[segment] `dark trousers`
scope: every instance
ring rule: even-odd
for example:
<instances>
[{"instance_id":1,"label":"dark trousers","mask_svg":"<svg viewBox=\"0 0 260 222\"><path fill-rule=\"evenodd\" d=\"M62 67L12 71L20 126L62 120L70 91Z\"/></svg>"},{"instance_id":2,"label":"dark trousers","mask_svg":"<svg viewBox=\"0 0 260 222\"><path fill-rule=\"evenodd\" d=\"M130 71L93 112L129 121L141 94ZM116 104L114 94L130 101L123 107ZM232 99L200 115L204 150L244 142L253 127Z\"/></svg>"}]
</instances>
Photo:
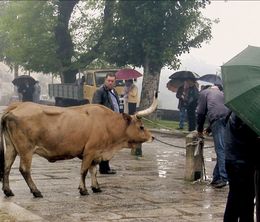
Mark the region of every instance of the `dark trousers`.
<instances>
[{"instance_id":1,"label":"dark trousers","mask_svg":"<svg viewBox=\"0 0 260 222\"><path fill-rule=\"evenodd\" d=\"M195 113L196 107L192 106L193 107L187 107L187 114L188 126L188 130L190 131L194 131L196 128L196 111Z\"/></svg>"},{"instance_id":2,"label":"dark trousers","mask_svg":"<svg viewBox=\"0 0 260 222\"><path fill-rule=\"evenodd\" d=\"M224 217L224 222L254 222L254 199L255 195L254 182L255 167L253 165L245 163L237 163L226 161L226 168L228 176L229 186L229 191Z\"/></svg>"},{"instance_id":3,"label":"dark trousers","mask_svg":"<svg viewBox=\"0 0 260 222\"><path fill-rule=\"evenodd\" d=\"M256 214L257 222L260 222L260 168L258 167L255 174L255 183L256 199Z\"/></svg>"},{"instance_id":4,"label":"dark trousers","mask_svg":"<svg viewBox=\"0 0 260 222\"><path fill-rule=\"evenodd\" d=\"M109 161L101 161L99 164L99 171L102 172L106 172L110 170Z\"/></svg>"},{"instance_id":5,"label":"dark trousers","mask_svg":"<svg viewBox=\"0 0 260 222\"><path fill-rule=\"evenodd\" d=\"M129 115L133 115L136 111L136 103L128 103L128 113Z\"/></svg>"}]
</instances>

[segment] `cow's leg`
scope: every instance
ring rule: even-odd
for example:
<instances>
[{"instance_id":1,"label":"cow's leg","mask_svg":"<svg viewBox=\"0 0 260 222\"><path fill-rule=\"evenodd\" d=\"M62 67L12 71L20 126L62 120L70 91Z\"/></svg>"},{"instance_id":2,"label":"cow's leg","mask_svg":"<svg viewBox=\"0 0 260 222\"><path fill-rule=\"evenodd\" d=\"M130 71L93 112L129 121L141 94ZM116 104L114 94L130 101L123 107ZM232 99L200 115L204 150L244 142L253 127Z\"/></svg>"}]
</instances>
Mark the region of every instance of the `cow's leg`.
<instances>
[{"instance_id":1,"label":"cow's leg","mask_svg":"<svg viewBox=\"0 0 260 222\"><path fill-rule=\"evenodd\" d=\"M90 155L84 155L82 161L81 170L81 174L79 187L79 191L81 195L87 195L89 194L86 187L85 180L89 167L90 169L91 163L93 159Z\"/></svg>"},{"instance_id":2,"label":"cow's leg","mask_svg":"<svg viewBox=\"0 0 260 222\"><path fill-rule=\"evenodd\" d=\"M102 190L101 190L97 181L97 176L96 178L97 172L97 170L96 165L91 165L89 169L89 170L91 177L91 187L93 192L95 193L102 192Z\"/></svg>"},{"instance_id":3,"label":"cow's leg","mask_svg":"<svg viewBox=\"0 0 260 222\"><path fill-rule=\"evenodd\" d=\"M6 149L5 154L5 163L4 172L3 181L3 185L2 189L4 193L7 197L11 196L15 196L14 195L11 189L10 190L9 181L9 177L11 169L12 166L14 162L17 155L17 153L10 141L6 137L5 142Z\"/></svg>"},{"instance_id":4,"label":"cow's leg","mask_svg":"<svg viewBox=\"0 0 260 222\"><path fill-rule=\"evenodd\" d=\"M26 182L34 196L35 197L40 198L38 197L43 197L41 193L37 188L35 184L32 179L31 174L31 168L32 158L32 154L33 153L29 152L24 155L20 156L20 165L19 169Z\"/></svg>"}]
</instances>

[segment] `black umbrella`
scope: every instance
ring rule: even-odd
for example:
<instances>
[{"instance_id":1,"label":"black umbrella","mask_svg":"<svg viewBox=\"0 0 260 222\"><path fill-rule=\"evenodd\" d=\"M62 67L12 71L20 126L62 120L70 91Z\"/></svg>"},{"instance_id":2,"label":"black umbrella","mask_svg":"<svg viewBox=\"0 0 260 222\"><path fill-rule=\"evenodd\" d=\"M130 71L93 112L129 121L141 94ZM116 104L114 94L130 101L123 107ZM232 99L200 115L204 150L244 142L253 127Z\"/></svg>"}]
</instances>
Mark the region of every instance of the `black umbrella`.
<instances>
[{"instance_id":1,"label":"black umbrella","mask_svg":"<svg viewBox=\"0 0 260 222\"><path fill-rule=\"evenodd\" d=\"M197 73L189 71L178 71L174 73L168 78L173 79L177 79L182 80L184 81L189 79L193 80L197 80L200 76Z\"/></svg>"},{"instance_id":2,"label":"black umbrella","mask_svg":"<svg viewBox=\"0 0 260 222\"><path fill-rule=\"evenodd\" d=\"M199 78L198 79L198 80L206 82L213 83L211 84L223 85L222 80L223 79L219 78L221 77L215 74L208 74L204 75Z\"/></svg>"},{"instance_id":3,"label":"black umbrella","mask_svg":"<svg viewBox=\"0 0 260 222\"><path fill-rule=\"evenodd\" d=\"M36 82L36 80L32 77L28 75L23 75L16 77L12 82L15 86L19 86L25 84L27 81L29 85L34 85Z\"/></svg>"}]
</instances>

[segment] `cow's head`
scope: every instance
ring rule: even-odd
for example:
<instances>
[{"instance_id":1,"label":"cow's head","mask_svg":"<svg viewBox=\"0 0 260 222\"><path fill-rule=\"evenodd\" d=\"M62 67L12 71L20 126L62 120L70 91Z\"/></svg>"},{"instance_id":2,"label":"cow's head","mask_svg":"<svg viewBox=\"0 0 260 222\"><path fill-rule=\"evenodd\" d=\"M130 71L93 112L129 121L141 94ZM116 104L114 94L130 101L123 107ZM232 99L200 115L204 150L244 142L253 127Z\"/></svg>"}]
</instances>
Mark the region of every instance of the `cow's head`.
<instances>
[{"instance_id":1,"label":"cow's head","mask_svg":"<svg viewBox=\"0 0 260 222\"><path fill-rule=\"evenodd\" d=\"M146 116L154 112L157 107L158 101L157 97L159 96L156 92L155 95L152 105L147 109L140 111L139 110L136 114L132 115L123 114L123 118L126 120L127 124L126 134L128 138L128 143L129 147L135 147L137 143L150 142L154 139L153 138L152 134L145 128L143 123L141 119L143 117L141 116Z\"/></svg>"}]
</instances>

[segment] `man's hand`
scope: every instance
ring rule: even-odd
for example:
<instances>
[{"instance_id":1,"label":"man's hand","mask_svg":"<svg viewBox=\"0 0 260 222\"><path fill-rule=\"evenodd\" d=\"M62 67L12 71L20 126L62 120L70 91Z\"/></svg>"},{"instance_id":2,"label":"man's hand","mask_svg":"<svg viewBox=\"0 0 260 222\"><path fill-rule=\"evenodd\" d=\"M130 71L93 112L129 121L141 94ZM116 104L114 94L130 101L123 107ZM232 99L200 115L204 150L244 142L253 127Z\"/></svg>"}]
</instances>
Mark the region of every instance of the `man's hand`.
<instances>
[{"instance_id":1,"label":"man's hand","mask_svg":"<svg viewBox=\"0 0 260 222\"><path fill-rule=\"evenodd\" d=\"M197 136L200 138L204 138L204 136L203 132L197 132Z\"/></svg>"}]
</instances>

